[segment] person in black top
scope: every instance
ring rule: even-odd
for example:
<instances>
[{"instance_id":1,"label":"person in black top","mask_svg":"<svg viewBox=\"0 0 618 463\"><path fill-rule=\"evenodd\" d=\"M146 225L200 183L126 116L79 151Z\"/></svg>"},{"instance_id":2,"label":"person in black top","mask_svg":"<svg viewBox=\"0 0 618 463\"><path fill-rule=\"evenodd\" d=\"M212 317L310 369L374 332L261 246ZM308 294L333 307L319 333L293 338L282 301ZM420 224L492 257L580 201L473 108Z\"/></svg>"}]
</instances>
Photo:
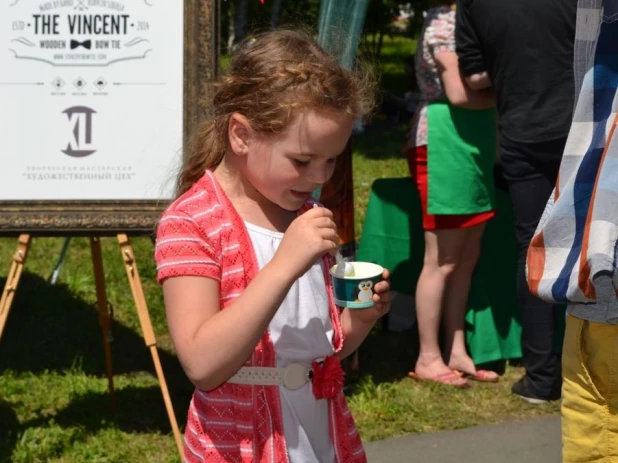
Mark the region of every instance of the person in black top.
<instances>
[{"instance_id":1,"label":"person in black top","mask_svg":"<svg viewBox=\"0 0 618 463\"><path fill-rule=\"evenodd\" d=\"M561 386L560 356L554 351L556 324L563 312L533 296L527 287L525 271L527 249L555 184L572 116L574 103L573 48L577 7L577 0L458 0L455 34L460 71L470 88L477 89L493 86L496 93L500 136L501 165L504 178L507 182L515 216L518 247L517 289L522 321L522 360L526 375L513 385L512 392L534 404L559 399Z\"/></svg>"}]
</instances>

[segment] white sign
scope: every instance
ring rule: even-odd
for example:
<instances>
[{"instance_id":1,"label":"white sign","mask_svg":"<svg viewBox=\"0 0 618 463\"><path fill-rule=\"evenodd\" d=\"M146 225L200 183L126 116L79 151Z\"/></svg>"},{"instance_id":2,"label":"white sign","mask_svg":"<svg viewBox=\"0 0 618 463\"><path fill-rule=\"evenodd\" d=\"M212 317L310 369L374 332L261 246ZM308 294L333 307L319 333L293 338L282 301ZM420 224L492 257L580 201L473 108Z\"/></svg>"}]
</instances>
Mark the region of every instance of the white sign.
<instances>
[{"instance_id":1,"label":"white sign","mask_svg":"<svg viewBox=\"0 0 618 463\"><path fill-rule=\"evenodd\" d=\"M174 0L0 0L0 200L141 200L166 199L172 196L176 171L181 159L183 112L183 2Z\"/></svg>"}]
</instances>

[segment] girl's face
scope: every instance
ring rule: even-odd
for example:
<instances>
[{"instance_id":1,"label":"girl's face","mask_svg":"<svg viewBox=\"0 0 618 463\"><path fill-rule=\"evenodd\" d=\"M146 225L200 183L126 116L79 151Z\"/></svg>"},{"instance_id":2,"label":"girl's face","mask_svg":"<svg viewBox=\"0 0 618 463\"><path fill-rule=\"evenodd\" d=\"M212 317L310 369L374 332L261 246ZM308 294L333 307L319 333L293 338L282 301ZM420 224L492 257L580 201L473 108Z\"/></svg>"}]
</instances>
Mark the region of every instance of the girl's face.
<instances>
[{"instance_id":1,"label":"girl's face","mask_svg":"<svg viewBox=\"0 0 618 463\"><path fill-rule=\"evenodd\" d=\"M264 198L286 210L293 211L298 210L310 196L312 191L329 180L333 174L337 157L342 154L353 129L354 118L346 114L322 111L304 110L297 114L284 132L273 137L252 136L246 146L246 161L243 166L244 174L254 189Z\"/></svg>"}]
</instances>

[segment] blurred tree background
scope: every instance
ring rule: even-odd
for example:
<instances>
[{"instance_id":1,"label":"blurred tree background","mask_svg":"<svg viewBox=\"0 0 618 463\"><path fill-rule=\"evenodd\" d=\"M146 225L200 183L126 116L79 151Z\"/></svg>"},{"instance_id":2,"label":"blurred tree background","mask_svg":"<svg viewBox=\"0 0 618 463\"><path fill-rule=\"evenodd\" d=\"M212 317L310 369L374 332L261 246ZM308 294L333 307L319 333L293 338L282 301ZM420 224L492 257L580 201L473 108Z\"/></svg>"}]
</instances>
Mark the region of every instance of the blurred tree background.
<instances>
[{"instance_id":1,"label":"blurred tree background","mask_svg":"<svg viewBox=\"0 0 618 463\"><path fill-rule=\"evenodd\" d=\"M422 25L424 14L433 0L417 0L406 2L394 0L370 0L357 55L364 61L372 64L380 77L380 97L382 104L377 116L402 121L401 111L404 95L414 87L413 67L408 67L416 48L416 40ZM236 44L252 34L281 27L300 28L316 34L320 11L320 0L262 0L221 0L221 41L222 65L225 69ZM404 113L404 118L410 114Z\"/></svg>"},{"instance_id":2,"label":"blurred tree background","mask_svg":"<svg viewBox=\"0 0 618 463\"><path fill-rule=\"evenodd\" d=\"M221 17L222 53L227 54L231 52L234 45L254 31L262 31L279 27L303 27L313 31L317 27L320 5L320 0L266 0L262 3L256 0L223 0ZM417 0L409 2L401 2L394 0L370 0L363 33L362 50L380 56L385 37L403 36L415 39L422 25L423 11L427 11L430 0Z\"/></svg>"}]
</instances>

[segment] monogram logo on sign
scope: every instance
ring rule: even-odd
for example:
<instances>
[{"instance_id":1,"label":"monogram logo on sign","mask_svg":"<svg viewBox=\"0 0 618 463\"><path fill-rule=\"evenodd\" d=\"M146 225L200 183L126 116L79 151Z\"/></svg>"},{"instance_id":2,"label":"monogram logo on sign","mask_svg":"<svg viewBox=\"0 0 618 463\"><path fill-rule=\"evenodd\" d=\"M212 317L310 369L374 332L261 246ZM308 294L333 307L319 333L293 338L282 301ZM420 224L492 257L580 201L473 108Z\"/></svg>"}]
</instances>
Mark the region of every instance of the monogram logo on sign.
<instances>
[{"instance_id":1,"label":"monogram logo on sign","mask_svg":"<svg viewBox=\"0 0 618 463\"><path fill-rule=\"evenodd\" d=\"M71 157L84 157L93 154L96 150L93 145L92 141L93 123L93 116L97 112L88 107L82 106L73 106L62 112L67 115L69 123L67 133L69 140L67 148L61 151Z\"/></svg>"}]
</instances>

